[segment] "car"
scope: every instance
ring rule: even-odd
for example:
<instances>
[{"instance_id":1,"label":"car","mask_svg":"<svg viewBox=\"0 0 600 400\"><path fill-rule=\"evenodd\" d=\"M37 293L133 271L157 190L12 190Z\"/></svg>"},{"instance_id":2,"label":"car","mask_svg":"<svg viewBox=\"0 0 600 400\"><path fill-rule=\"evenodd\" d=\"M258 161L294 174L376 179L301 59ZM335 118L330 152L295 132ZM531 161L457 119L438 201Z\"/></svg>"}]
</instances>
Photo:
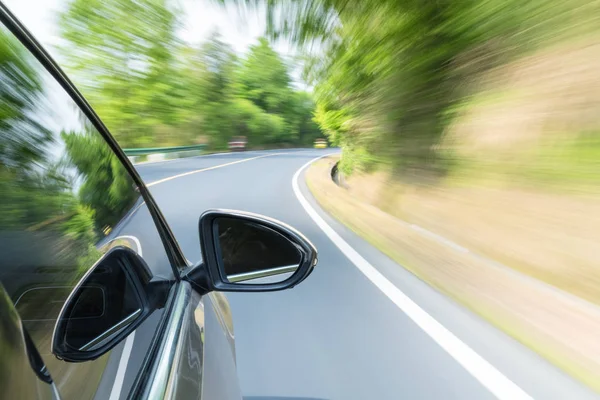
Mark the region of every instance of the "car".
<instances>
[{"instance_id":1,"label":"car","mask_svg":"<svg viewBox=\"0 0 600 400\"><path fill-rule=\"evenodd\" d=\"M296 229L266 216L236 210L210 209L197 216L201 261L192 265L186 258L151 193L104 124L62 70L19 21L0 2L0 148L0 190L2 205L0 216L0 381L3 399L142 399L149 398L242 399L236 373L235 347L231 313L224 292L264 292L290 289L308 277L317 263L317 249Z\"/></svg>"},{"instance_id":2,"label":"car","mask_svg":"<svg viewBox=\"0 0 600 400\"><path fill-rule=\"evenodd\" d=\"M247 138L244 136L235 136L228 142L228 146L229 150L234 151L243 151L246 149L247 143Z\"/></svg>"},{"instance_id":3,"label":"car","mask_svg":"<svg viewBox=\"0 0 600 400\"><path fill-rule=\"evenodd\" d=\"M314 143L314 148L321 149L326 148L328 147L327 140L322 138L318 138L320 139L316 139Z\"/></svg>"}]
</instances>

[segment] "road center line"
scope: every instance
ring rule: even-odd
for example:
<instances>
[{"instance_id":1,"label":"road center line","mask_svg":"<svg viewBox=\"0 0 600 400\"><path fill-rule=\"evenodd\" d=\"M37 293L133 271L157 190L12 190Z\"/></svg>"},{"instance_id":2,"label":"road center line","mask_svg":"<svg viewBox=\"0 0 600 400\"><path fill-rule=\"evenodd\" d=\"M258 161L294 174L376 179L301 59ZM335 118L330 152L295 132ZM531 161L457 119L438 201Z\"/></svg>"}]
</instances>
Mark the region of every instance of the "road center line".
<instances>
[{"instance_id":1,"label":"road center line","mask_svg":"<svg viewBox=\"0 0 600 400\"><path fill-rule=\"evenodd\" d=\"M132 350L135 334L134 330L127 338L125 342L124 347L122 351L112 389L108 400L119 400L121 393L122 388L129 359Z\"/></svg>"},{"instance_id":2,"label":"road center line","mask_svg":"<svg viewBox=\"0 0 600 400\"><path fill-rule=\"evenodd\" d=\"M205 168L191 171L183 173L162 179L149 183L145 186L149 187L172 180L193 174L197 173L216 169L236 164L253 160L277 155L286 154L290 153L272 153L274 154L269 154L248 158L227 163Z\"/></svg>"},{"instance_id":3,"label":"road center line","mask_svg":"<svg viewBox=\"0 0 600 400\"><path fill-rule=\"evenodd\" d=\"M300 191L298 181L302 172L312 163L331 154L327 154L316 158L303 165L294 175L292 179L292 188L298 200L309 216L350 261L401 310L429 336L476 379L496 397L503 400L524 399L533 399L528 394L462 341L419 306L383 275L346 242L314 209Z\"/></svg>"}]
</instances>

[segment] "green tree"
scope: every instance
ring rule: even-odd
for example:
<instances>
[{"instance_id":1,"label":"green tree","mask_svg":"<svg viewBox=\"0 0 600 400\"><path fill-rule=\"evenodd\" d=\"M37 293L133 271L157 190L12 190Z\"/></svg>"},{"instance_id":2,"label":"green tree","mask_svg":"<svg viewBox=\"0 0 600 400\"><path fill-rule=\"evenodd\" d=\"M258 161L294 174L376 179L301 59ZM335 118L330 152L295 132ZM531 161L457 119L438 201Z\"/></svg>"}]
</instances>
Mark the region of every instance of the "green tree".
<instances>
[{"instance_id":1,"label":"green tree","mask_svg":"<svg viewBox=\"0 0 600 400\"><path fill-rule=\"evenodd\" d=\"M291 143L298 139L298 126L294 124L294 99L295 94L292 88L287 65L270 45L266 38L260 38L257 44L250 47L248 54L241 66L238 75L238 95L254 104L256 109L247 105L240 107L252 115L247 124L247 128L255 140L260 140L265 143Z\"/></svg>"},{"instance_id":2,"label":"green tree","mask_svg":"<svg viewBox=\"0 0 600 400\"><path fill-rule=\"evenodd\" d=\"M157 137L168 142L168 133L177 134L178 108L187 93L178 82L174 57L180 44L175 35L180 24L177 11L169 7L166 0L152 0L148 2L129 0L71 0L59 18L60 34L67 44L61 48L67 67L86 96L120 143L124 146L156 145Z\"/></svg>"},{"instance_id":3,"label":"green tree","mask_svg":"<svg viewBox=\"0 0 600 400\"><path fill-rule=\"evenodd\" d=\"M574 34L573 21L577 21L575 31L598 30L593 15L597 15L598 6L587 0L568 0L563 2L502 0L438 2L377 0L350 2L346 0L262 1L220 0L224 3L266 5L269 35L274 38L283 36L304 47L319 49L307 65L308 82L314 86L317 108L316 119L333 142L340 144L346 149L343 162L351 159L359 165L386 163L404 169L424 169L429 172L442 173L450 166L451 156L439 146L445 131L461 103L470 97L478 76L557 37Z\"/></svg>"},{"instance_id":4,"label":"green tree","mask_svg":"<svg viewBox=\"0 0 600 400\"><path fill-rule=\"evenodd\" d=\"M238 66L237 58L232 48L223 42L218 32L213 32L208 39L200 47L198 51L198 60L194 78L197 83L195 90L199 103L195 109L201 115L201 131L210 138L213 148L224 148L231 137L237 134L235 130L235 125L231 115L234 99L236 73Z\"/></svg>"},{"instance_id":5,"label":"green tree","mask_svg":"<svg viewBox=\"0 0 600 400\"><path fill-rule=\"evenodd\" d=\"M260 38L258 44L251 46L247 57L243 63L239 74L241 92L242 96L250 100L266 112L278 114L284 114L289 111L293 94L288 69L281 58L271 47L267 39Z\"/></svg>"},{"instance_id":6,"label":"green tree","mask_svg":"<svg viewBox=\"0 0 600 400\"><path fill-rule=\"evenodd\" d=\"M65 142L67 159L75 168L82 181L79 191L79 200L85 207L81 209L82 218L78 221L86 225L93 214L97 230L103 230L106 226L113 227L125 215L139 196L135 190L133 182L125 169L101 136L95 132L86 133L68 132L62 132L61 137ZM72 233L79 235L79 228Z\"/></svg>"},{"instance_id":7,"label":"green tree","mask_svg":"<svg viewBox=\"0 0 600 400\"><path fill-rule=\"evenodd\" d=\"M64 202L75 203L66 191L69 182L50 163L48 152L54 141L52 134L38 119L40 112L48 104L44 96L42 80L35 66L34 61L19 42L8 32L0 31L0 109L0 194L2 198L0 213L0 226L5 229L25 229L35 225L46 219L48 215L61 212Z\"/></svg>"},{"instance_id":8,"label":"green tree","mask_svg":"<svg viewBox=\"0 0 600 400\"><path fill-rule=\"evenodd\" d=\"M302 91L296 91L293 96L292 119L290 124L296 129L298 137L298 143L302 145L312 145L315 139L323 137L323 134L315 118L315 103L310 93Z\"/></svg>"},{"instance_id":9,"label":"green tree","mask_svg":"<svg viewBox=\"0 0 600 400\"><path fill-rule=\"evenodd\" d=\"M73 185L69 173L59 160L53 160L52 147L56 145L56 139L51 131L45 127L41 116L51 114L49 104L44 92L43 80L40 74L41 67L9 32L0 31L0 124L0 194L2 198L0 213L0 230L27 231L48 230L67 234L61 244L68 246L77 246L83 244L84 251L97 240L93 225L93 211L80 205L72 189Z\"/></svg>"},{"instance_id":10,"label":"green tree","mask_svg":"<svg viewBox=\"0 0 600 400\"><path fill-rule=\"evenodd\" d=\"M309 101L292 87L287 65L263 37L251 48L246 57L240 60L230 46L224 43L218 32L213 32L207 40L199 46L190 46L177 39L176 32L180 25L180 11L170 6L169 0L153 0L146 2L131 0L70 0L59 19L60 32L66 44L61 48L67 67L84 93L120 144L124 147L167 146L207 141L213 149L225 148L233 136L243 135L248 137L250 146L308 143L308 136L315 135Z\"/></svg>"},{"instance_id":11,"label":"green tree","mask_svg":"<svg viewBox=\"0 0 600 400\"><path fill-rule=\"evenodd\" d=\"M46 159L46 150L53 142L52 133L35 117L39 112L39 108L47 104L44 99L42 82L36 70L31 64L32 60L21 44L9 33L0 32L0 39L0 164L3 170L10 170L14 173L24 176L32 172L36 163L44 163Z\"/></svg>"}]
</instances>

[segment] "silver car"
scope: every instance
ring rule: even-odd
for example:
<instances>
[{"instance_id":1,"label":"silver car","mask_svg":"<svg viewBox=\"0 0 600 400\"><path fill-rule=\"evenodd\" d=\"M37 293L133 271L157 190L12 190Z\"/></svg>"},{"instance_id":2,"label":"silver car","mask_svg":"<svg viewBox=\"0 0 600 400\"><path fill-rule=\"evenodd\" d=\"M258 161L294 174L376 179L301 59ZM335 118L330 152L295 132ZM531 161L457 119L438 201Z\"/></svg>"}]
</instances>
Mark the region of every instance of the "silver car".
<instances>
[{"instance_id":1,"label":"silver car","mask_svg":"<svg viewBox=\"0 0 600 400\"><path fill-rule=\"evenodd\" d=\"M164 218L144 183L97 115L57 65L6 8L0 4L0 256L0 390L4 399L119 399L130 398L241 399L237 381L233 328L228 302L221 292L255 292L283 290L295 286L310 274L317 262L315 247L298 231L268 217L231 210L207 210L199 219L199 244L203 260L195 265L188 263Z\"/></svg>"}]
</instances>

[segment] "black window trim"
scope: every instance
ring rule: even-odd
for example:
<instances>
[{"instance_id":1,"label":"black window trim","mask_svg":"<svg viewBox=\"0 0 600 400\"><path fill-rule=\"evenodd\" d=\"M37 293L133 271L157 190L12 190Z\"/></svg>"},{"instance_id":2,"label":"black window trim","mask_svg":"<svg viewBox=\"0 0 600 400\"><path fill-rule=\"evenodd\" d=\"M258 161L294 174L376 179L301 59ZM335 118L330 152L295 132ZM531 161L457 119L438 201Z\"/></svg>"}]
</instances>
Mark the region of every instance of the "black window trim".
<instances>
[{"instance_id":1,"label":"black window trim","mask_svg":"<svg viewBox=\"0 0 600 400\"><path fill-rule=\"evenodd\" d=\"M66 92L106 141L111 149L128 172L139 189L141 195L146 204L161 238L172 268L176 280L181 280L181 272L189 266L188 262L175 239L171 230L143 181L127 157L94 110L58 65L17 18L13 15L7 7L0 0L0 20L5 26L30 52L42 65L60 85Z\"/></svg>"}]
</instances>

